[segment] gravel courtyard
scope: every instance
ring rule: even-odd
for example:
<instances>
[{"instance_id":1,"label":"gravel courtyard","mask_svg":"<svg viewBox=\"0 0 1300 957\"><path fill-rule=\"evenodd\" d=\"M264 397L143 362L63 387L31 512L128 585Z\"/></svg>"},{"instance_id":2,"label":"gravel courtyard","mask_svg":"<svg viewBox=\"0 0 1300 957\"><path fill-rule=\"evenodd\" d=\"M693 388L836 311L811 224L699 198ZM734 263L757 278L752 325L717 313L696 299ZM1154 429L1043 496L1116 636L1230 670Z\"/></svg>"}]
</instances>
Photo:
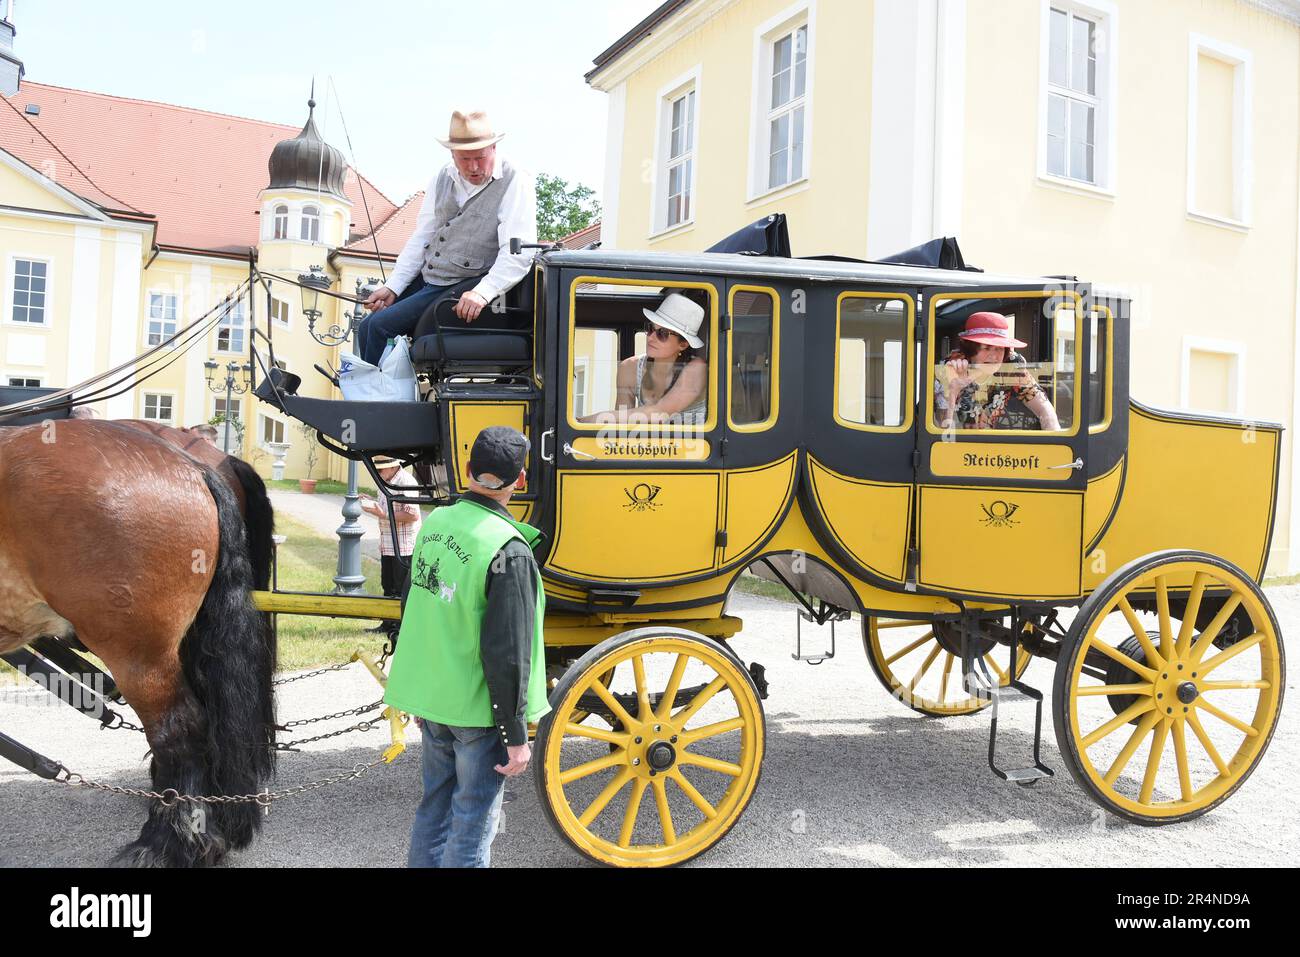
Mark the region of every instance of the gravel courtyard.
<instances>
[{"instance_id":1,"label":"gravel courtyard","mask_svg":"<svg viewBox=\"0 0 1300 957\"><path fill-rule=\"evenodd\" d=\"M1058 775L1029 790L1000 782L987 768L988 715L933 720L912 713L888 695L868 668L857 621L840 625L837 657L817 667L790 660L794 645L794 606L763 597L737 594L729 610L747 623L735 644L742 658L767 666L767 753L756 795L742 818L721 843L691 866L969 866L1005 864L1039 866L1293 866L1300 853L1300 810L1290 790L1300 774L1300 746L1294 720L1295 678L1290 676L1280 725L1258 770L1228 802L1196 821L1159 828L1142 828L1102 814L1069 775L1059 756L1046 709L1042 754ZM275 804L260 840L228 866L401 866L405 860L407 833L419 792L419 737L412 727L409 750L393 766L377 768L357 781L326 788ZM48 784L6 763L0 765L0 867L98 866L137 832L145 811L142 801ZM144 740L137 734L98 731L93 723L30 686L0 686L0 729L88 777L135 788L148 786ZM547 825L530 774L509 784L502 829L493 849L493 866L585 866L585 862ZM369 703L379 696L372 678L358 665L348 670L282 686L280 720L319 715ZM386 728L325 741L280 758L278 788L313 781L376 758L386 742ZM1300 624L1300 586L1286 586L1268 591L1285 635L1295 635ZM1002 723L1008 747L1027 751L1033 710L1006 711ZM1024 679L1050 694L1053 663L1036 659ZM354 718L314 726L310 733L347 726Z\"/></svg>"}]
</instances>

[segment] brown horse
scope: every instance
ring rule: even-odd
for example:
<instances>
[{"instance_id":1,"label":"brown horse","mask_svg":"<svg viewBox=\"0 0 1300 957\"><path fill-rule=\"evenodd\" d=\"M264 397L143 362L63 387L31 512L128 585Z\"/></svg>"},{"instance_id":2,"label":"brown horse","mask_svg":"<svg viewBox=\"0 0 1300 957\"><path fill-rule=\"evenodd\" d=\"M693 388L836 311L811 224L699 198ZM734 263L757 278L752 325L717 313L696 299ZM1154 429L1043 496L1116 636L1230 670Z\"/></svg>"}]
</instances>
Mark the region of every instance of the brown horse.
<instances>
[{"instance_id":1,"label":"brown horse","mask_svg":"<svg viewBox=\"0 0 1300 957\"><path fill-rule=\"evenodd\" d=\"M248 596L256 582L236 495L216 470L147 431L111 421L65 420L0 430L0 652L11 651L43 635L75 636L107 664L118 686L141 719L151 748L153 789L199 795L256 793L272 775L274 761L273 638ZM230 849L248 845L261 823L256 804L213 804L198 827L187 804L153 804L139 837L119 855L129 864L182 866L215 863Z\"/></svg>"},{"instance_id":2,"label":"brown horse","mask_svg":"<svg viewBox=\"0 0 1300 957\"><path fill-rule=\"evenodd\" d=\"M263 480L249 464L220 450L201 434L190 429L176 429L151 420L123 419L113 421L151 434L185 452L201 463L215 469L235 493L241 513L245 518L247 537L254 569L255 587L264 591L269 585L272 547L273 515Z\"/></svg>"}]
</instances>

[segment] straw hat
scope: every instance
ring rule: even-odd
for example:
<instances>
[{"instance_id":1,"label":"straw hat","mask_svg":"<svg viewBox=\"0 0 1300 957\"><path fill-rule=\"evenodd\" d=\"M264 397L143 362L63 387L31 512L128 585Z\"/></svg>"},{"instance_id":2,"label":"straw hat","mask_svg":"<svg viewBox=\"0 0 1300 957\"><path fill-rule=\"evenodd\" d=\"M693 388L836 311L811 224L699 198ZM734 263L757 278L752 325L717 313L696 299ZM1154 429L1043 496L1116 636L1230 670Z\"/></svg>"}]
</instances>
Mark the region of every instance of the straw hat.
<instances>
[{"instance_id":1,"label":"straw hat","mask_svg":"<svg viewBox=\"0 0 1300 957\"><path fill-rule=\"evenodd\" d=\"M655 325L669 330L681 336L693 348L697 349L703 347L703 342L697 335L704 316L704 309L698 304L677 293L672 293L666 297L656 310L643 309L646 318Z\"/></svg>"},{"instance_id":2,"label":"straw hat","mask_svg":"<svg viewBox=\"0 0 1300 957\"><path fill-rule=\"evenodd\" d=\"M477 150L493 145L501 140L505 134L495 134L485 111L462 112L458 110L453 112L450 123L448 139L438 141L445 147L452 150Z\"/></svg>"}]
</instances>

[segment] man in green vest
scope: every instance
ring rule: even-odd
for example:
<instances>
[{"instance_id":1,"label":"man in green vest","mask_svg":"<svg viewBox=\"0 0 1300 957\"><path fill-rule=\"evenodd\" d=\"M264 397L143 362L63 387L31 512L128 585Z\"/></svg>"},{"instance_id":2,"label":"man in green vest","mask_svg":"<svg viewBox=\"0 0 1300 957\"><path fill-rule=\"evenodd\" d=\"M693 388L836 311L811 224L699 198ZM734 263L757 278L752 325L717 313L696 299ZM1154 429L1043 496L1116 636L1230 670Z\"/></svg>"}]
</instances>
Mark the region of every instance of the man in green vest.
<instances>
[{"instance_id":1,"label":"man in green vest","mask_svg":"<svg viewBox=\"0 0 1300 957\"><path fill-rule=\"evenodd\" d=\"M525 436L510 427L488 427L477 436L466 469L470 489L452 505L436 509L424 520L412 556L411 583L385 697L385 702L418 718L422 727L422 766L424 793L413 823L408 863L412 867L487 867L500 816L505 777L524 773L531 758L527 727L548 712L543 636L544 594L532 548L541 532L512 518L506 506L514 490L524 482L529 443Z\"/></svg>"}]
</instances>

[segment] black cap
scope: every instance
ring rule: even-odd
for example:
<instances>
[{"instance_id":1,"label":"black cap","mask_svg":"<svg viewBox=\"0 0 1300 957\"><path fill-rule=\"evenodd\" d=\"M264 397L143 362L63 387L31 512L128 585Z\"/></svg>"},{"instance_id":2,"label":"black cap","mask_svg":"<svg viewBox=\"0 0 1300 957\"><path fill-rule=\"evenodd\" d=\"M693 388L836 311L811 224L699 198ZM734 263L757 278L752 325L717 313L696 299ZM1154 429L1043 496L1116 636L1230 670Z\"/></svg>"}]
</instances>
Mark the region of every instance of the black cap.
<instances>
[{"instance_id":1,"label":"black cap","mask_svg":"<svg viewBox=\"0 0 1300 957\"><path fill-rule=\"evenodd\" d=\"M526 436L512 428L504 426L491 426L481 431L474 442L470 456L470 471L475 481L489 488L500 489L512 485L526 464L530 443ZM478 476L491 474L501 481L494 483L482 481Z\"/></svg>"}]
</instances>

